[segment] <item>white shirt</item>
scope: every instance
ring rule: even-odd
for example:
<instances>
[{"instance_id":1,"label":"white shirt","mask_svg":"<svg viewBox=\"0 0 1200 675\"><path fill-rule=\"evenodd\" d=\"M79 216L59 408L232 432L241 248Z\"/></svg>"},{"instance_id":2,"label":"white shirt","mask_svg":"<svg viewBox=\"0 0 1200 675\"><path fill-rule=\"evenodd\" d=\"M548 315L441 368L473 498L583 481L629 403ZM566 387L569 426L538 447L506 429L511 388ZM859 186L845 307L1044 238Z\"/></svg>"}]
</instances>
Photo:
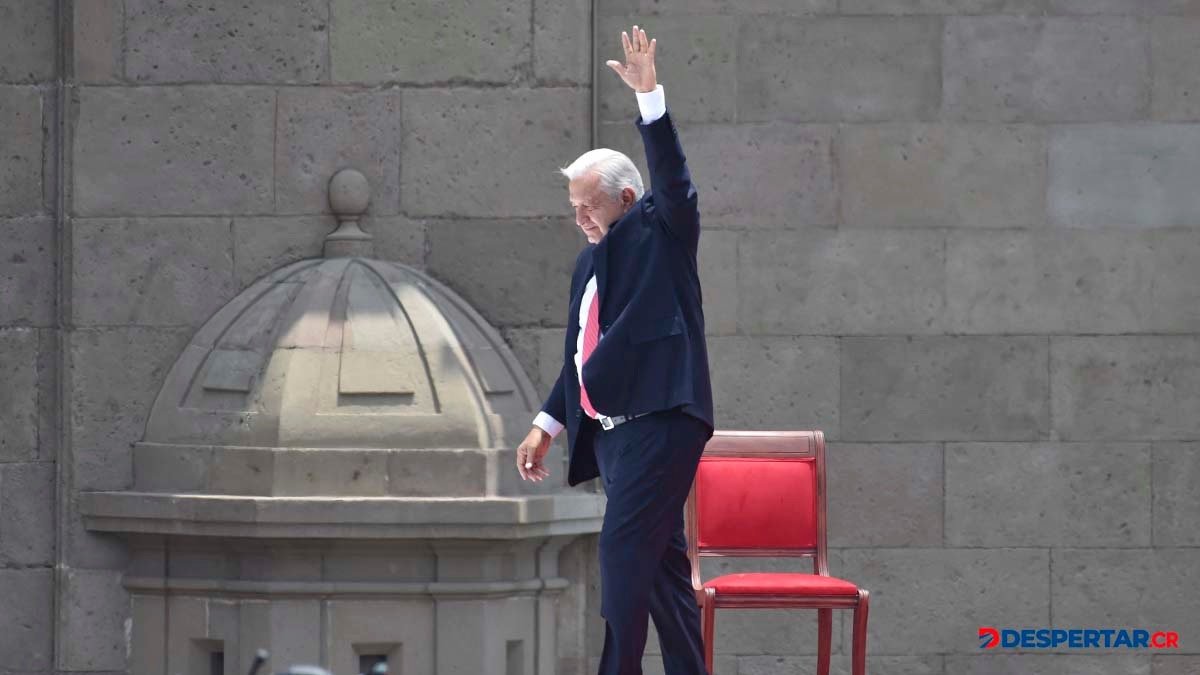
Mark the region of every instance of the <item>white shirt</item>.
<instances>
[{"instance_id":1,"label":"white shirt","mask_svg":"<svg viewBox=\"0 0 1200 675\"><path fill-rule=\"evenodd\" d=\"M641 115L642 124L649 124L661 118L666 112L664 88L659 83L654 91L645 93L635 91ZM594 274L586 284L578 316L579 330L574 358L577 378L581 377L583 336L586 325L588 310L597 291L597 282ZM563 430L565 424L541 410L532 423L542 429L553 438Z\"/></svg>"}]
</instances>

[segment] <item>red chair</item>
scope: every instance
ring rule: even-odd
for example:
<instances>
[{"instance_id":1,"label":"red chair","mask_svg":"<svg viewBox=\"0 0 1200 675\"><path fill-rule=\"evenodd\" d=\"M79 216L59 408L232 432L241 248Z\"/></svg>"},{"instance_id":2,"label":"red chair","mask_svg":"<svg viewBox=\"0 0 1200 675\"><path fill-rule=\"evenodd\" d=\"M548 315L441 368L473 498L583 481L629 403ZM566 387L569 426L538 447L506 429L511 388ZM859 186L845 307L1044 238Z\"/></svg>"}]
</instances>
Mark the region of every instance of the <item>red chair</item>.
<instances>
[{"instance_id":1,"label":"red chair","mask_svg":"<svg viewBox=\"0 0 1200 675\"><path fill-rule=\"evenodd\" d=\"M716 608L813 608L818 610L818 650L817 675L829 675L833 609L852 609L854 618L852 657L852 675L865 675L866 645L869 592L850 582L830 576L827 563L825 455L822 431L757 432L743 431L718 431L706 445L686 506L686 527L693 584L703 617L703 637L707 669L712 674ZM703 556L772 557L812 557L813 572L727 574L705 582L701 580L699 558Z\"/></svg>"}]
</instances>

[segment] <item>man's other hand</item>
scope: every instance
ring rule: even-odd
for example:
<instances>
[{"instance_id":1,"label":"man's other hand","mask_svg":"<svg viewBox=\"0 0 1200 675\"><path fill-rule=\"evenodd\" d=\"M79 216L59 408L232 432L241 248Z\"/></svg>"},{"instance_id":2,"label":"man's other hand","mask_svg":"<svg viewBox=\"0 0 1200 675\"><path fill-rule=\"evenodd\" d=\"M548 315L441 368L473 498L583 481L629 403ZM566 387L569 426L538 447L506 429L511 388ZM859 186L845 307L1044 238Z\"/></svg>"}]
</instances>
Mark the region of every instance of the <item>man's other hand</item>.
<instances>
[{"instance_id":1,"label":"man's other hand","mask_svg":"<svg viewBox=\"0 0 1200 675\"><path fill-rule=\"evenodd\" d=\"M610 60L605 63L616 72L626 84L639 93L648 93L654 91L657 85L655 69L655 60L656 40L648 39L645 31L634 25L630 34L622 31L622 40L626 63L622 64L614 60Z\"/></svg>"},{"instance_id":2,"label":"man's other hand","mask_svg":"<svg viewBox=\"0 0 1200 675\"><path fill-rule=\"evenodd\" d=\"M544 459L550 447L552 439L550 435L535 425L517 449L517 469L524 480L540 481L550 475L544 464Z\"/></svg>"}]
</instances>

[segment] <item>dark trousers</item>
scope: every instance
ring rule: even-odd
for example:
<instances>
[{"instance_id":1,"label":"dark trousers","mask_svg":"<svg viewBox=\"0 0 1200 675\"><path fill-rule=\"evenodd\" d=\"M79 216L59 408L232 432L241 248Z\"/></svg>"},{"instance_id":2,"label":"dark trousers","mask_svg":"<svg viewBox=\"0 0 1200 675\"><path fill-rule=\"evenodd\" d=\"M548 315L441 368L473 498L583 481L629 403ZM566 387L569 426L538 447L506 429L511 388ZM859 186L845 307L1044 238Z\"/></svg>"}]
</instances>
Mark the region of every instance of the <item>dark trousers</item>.
<instances>
[{"instance_id":1,"label":"dark trousers","mask_svg":"<svg viewBox=\"0 0 1200 675\"><path fill-rule=\"evenodd\" d=\"M659 638L666 675L705 675L700 616L691 581L683 523L683 511L709 431L705 423L680 411L666 411L631 420L608 431L595 431L595 454L608 500L599 542L601 578L601 615L606 619L606 634L598 675L640 675L649 617L653 618Z\"/></svg>"}]
</instances>

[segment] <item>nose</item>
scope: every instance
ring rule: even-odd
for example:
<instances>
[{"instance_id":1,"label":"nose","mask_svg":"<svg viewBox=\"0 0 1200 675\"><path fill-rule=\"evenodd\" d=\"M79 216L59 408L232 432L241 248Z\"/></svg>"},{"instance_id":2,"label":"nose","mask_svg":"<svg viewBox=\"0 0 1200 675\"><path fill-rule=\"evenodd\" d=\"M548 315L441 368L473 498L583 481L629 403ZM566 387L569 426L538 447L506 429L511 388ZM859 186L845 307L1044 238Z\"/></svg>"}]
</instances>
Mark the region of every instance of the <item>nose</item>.
<instances>
[{"instance_id":1,"label":"nose","mask_svg":"<svg viewBox=\"0 0 1200 675\"><path fill-rule=\"evenodd\" d=\"M578 227L583 227L587 220L584 214L582 207L574 207L575 215L575 220Z\"/></svg>"}]
</instances>

